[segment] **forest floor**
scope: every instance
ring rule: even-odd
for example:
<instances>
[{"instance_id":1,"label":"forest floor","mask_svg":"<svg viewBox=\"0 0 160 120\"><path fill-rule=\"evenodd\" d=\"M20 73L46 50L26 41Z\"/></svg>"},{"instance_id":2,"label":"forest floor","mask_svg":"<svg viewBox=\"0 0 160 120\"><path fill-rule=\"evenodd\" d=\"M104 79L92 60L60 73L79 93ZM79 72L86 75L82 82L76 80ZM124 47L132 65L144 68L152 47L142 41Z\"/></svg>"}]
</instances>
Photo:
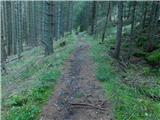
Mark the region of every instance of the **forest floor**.
<instances>
[{"instance_id":1,"label":"forest floor","mask_svg":"<svg viewBox=\"0 0 160 120\"><path fill-rule=\"evenodd\" d=\"M110 120L112 119L111 110L111 104L106 99L105 93L102 88L101 84L96 79L96 77L93 70L95 70L94 67L93 61L91 59L89 55L89 51L90 47L88 43L81 37L77 45L76 49L65 64L64 70L63 74L56 87L54 91L54 93L52 97L50 97L48 104L45 106L41 115L41 120Z\"/></svg>"},{"instance_id":2,"label":"forest floor","mask_svg":"<svg viewBox=\"0 0 160 120\"><path fill-rule=\"evenodd\" d=\"M44 51L42 47L36 47L23 52L22 54L22 58L19 60L17 59L6 64L7 74L3 75L2 78L2 120L35 120L39 119L39 116L44 105L48 100L49 96L52 94L54 87L57 83L57 81L60 77L63 70L64 63L72 53L75 49L77 41L77 37L74 33L70 35L66 35L62 40L56 41L55 40L54 47L54 54L53 54L49 56L44 56ZM61 46L62 41L65 41L65 45Z\"/></svg>"},{"instance_id":3,"label":"forest floor","mask_svg":"<svg viewBox=\"0 0 160 120\"><path fill-rule=\"evenodd\" d=\"M123 120L160 120L160 104L159 100L160 92L160 73L156 68L153 68L147 65L138 63L136 64L129 64L126 68L120 66L119 62L110 56L111 50L114 45L115 38L114 37L116 29L112 29L110 36L109 34L102 45L100 38L94 38L85 33L67 35L61 40L55 41L54 46L54 53L49 56L44 56L43 50L40 46L23 52L21 60L16 60L6 64L7 74L2 77L2 120L55 120L106 120L110 119ZM62 47L62 44L65 40L65 43Z\"/></svg>"}]
</instances>

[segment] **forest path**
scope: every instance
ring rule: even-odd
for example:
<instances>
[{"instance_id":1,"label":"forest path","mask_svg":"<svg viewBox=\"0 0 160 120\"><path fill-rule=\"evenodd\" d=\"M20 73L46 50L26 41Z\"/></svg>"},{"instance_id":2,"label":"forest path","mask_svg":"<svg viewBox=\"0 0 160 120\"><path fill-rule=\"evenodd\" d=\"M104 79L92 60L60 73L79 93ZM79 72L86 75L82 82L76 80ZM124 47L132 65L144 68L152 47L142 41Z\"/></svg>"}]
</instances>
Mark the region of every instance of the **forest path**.
<instances>
[{"instance_id":1,"label":"forest path","mask_svg":"<svg viewBox=\"0 0 160 120\"><path fill-rule=\"evenodd\" d=\"M54 91L53 95L49 100L48 104L44 107L40 120L110 120L112 119L111 114L110 108L110 104L107 100L106 102L105 94L100 84L96 79L93 70L94 70L94 66L89 56L89 52L90 46L84 41L82 37L80 37L76 49L67 61L64 67L64 72L59 82Z\"/></svg>"}]
</instances>

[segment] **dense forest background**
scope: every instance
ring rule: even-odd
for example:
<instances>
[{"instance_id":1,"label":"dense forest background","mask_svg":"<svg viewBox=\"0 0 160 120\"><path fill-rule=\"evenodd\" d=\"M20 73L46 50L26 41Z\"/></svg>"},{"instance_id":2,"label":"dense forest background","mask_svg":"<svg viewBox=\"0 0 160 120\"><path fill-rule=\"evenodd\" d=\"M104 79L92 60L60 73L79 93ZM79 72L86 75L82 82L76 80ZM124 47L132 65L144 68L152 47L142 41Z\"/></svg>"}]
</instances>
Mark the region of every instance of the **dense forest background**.
<instances>
[{"instance_id":1,"label":"dense forest background","mask_svg":"<svg viewBox=\"0 0 160 120\"><path fill-rule=\"evenodd\" d=\"M117 35L117 44L115 48L115 57L118 58L119 56L122 33L122 27L125 26L130 25L130 31L128 30L128 34L130 34L127 42L129 47L128 52L128 56L131 56L134 52L135 44L140 44L144 49L149 52L153 51L157 47L158 39L159 12L159 2L124 2L123 5L119 6L117 12L117 2L98 2L94 1L93 3L89 2L54 2L42 1L38 2L34 1L26 2L27 1L12 2L9 1L5 2L1 2L1 26L2 52L2 64L9 56L17 54L20 59L21 56L21 52L29 47L32 47L40 45L44 46L45 50L45 54L47 55L53 52L53 46L52 48L53 41L55 41L62 37L66 34L71 33L72 30L79 27L81 31L86 31L90 29L90 34L98 35L102 35L102 43L104 40L106 35L105 31L113 26L119 25ZM138 41L139 37L143 38ZM118 13L119 17L116 17ZM133 39L137 38L136 41ZM128 37L126 34L126 38Z\"/></svg>"},{"instance_id":2,"label":"dense forest background","mask_svg":"<svg viewBox=\"0 0 160 120\"><path fill-rule=\"evenodd\" d=\"M9 110L7 119L14 120L19 113L24 113L18 120L21 120L25 116L24 120L35 119L37 115L40 111L29 103L28 108L19 109L10 109L17 105L14 105L23 103L26 98L11 96L12 92L5 92L13 90L7 88L14 84L15 80L20 79L27 80L40 69L48 70L47 66L52 60L63 59L56 64L61 65L74 48L73 46L77 44L77 36L82 35L93 47L92 53L98 56L92 56L95 61L100 65L97 71L97 77L105 86L110 95L115 92L115 99L112 95L112 101L118 100L115 106L117 110L115 115L117 119L151 119L156 120L160 119L159 113L160 109L159 103L160 99L160 37L160 1L79 1L67 1L63 2L59 1L0 1L1 13L1 62L2 84L2 106L4 106L4 113ZM60 73L57 68L50 69L56 73L49 72L45 72L46 76L42 76L44 79L53 75L55 75L57 80ZM119 79L119 82L111 81L104 83L107 79L114 79L114 75L108 71L116 72ZM110 62L106 62L102 56L99 55L102 53L110 59ZM135 114L133 116L129 103L130 103L134 106L133 110ZM40 91L33 90L32 93L36 97L35 93L42 94ZM130 114L122 115L121 111L128 111ZM62 49L61 55L57 55L57 50ZM44 94L35 100L42 102L41 98ZM110 67L104 69L105 64L110 64ZM29 111L32 115L25 114L26 112L21 111ZM48 91L47 95L50 95L51 85ZM38 76L42 75L42 71L40 71L37 75ZM113 90L116 85L118 91ZM44 59L43 62L39 61L40 59ZM107 70L112 66L112 70ZM44 55L39 58L38 55ZM42 80L39 76L38 80ZM49 97L45 96L45 100ZM138 103L134 102L138 99ZM18 88L12 87L18 90ZM63 50L62 48L66 46ZM124 104L126 102L129 104Z\"/></svg>"}]
</instances>

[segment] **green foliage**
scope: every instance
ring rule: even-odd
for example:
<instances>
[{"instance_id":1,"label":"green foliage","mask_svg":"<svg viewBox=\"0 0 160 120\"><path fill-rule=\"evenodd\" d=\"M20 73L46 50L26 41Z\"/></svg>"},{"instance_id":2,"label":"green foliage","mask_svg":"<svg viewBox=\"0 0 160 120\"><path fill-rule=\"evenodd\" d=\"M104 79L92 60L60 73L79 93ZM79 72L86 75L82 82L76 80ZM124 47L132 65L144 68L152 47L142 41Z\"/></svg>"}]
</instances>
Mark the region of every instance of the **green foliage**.
<instances>
[{"instance_id":1,"label":"green foliage","mask_svg":"<svg viewBox=\"0 0 160 120\"><path fill-rule=\"evenodd\" d=\"M149 75L150 73L150 68L148 67L144 67L143 70L143 74L145 75Z\"/></svg>"},{"instance_id":2,"label":"green foliage","mask_svg":"<svg viewBox=\"0 0 160 120\"><path fill-rule=\"evenodd\" d=\"M105 56L106 51L108 51L109 46L108 44L104 45L104 44L98 45L98 40L95 41L88 36L87 38L88 42L91 46L91 50L90 53L92 58L96 64L96 75L98 80L103 81L102 84L103 87L106 92L107 99L111 101L112 101L113 112L114 114L114 118L118 120L159 120L160 118L159 111L160 113L160 106L159 102L154 101L138 91L138 89L132 88L133 87L127 85L120 81L121 78L119 76L113 69L113 66L111 66L111 60L110 56ZM150 84L142 84L141 88L147 93L151 94L152 95L159 96L160 91L159 87L151 87ZM147 67L145 68L144 69L144 74L148 76L152 70ZM128 75L129 77L131 73L129 71ZM105 41L108 42L109 40ZM157 78L157 76L154 77ZM160 79L156 80L159 81L159 80Z\"/></svg>"},{"instance_id":3,"label":"green foliage","mask_svg":"<svg viewBox=\"0 0 160 120\"><path fill-rule=\"evenodd\" d=\"M27 98L23 96L15 95L11 96L6 102L5 100L5 105L10 106L24 106L22 105L26 104L27 100Z\"/></svg>"},{"instance_id":4,"label":"green foliage","mask_svg":"<svg viewBox=\"0 0 160 120\"><path fill-rule=\"evenodd\" d=\"M80 26L80 30L81 32L88 29L88 27L90 24L90 19L92 19L88 16L90 16L90 11L89 13L90 9L90 3L87 1L80 1L75 7L76 9L74 10L78 12L76 12L75 25L76 29L79 25ZM89 9L87 12L86 9ZM84 19L85 18L87 19Z\"/></svg>"},{"instance_id":5,"label":"green foliage","mask_svg":"<svg viewBox=\"0 0 160 120\"><path fill-rule=\"evenodd\" d=\"M45 71L45 72L42 73L44 74L39 75L39 79L42 81L52 81L50 82L54 81L53 82L57 79L60 74L60 72L58 71L48 71L50 72Z\"/></svg>"},{"instance_id":6,"label":"green foliage","mask_svg":"<svg viewBox=\"0 0 160 120\"><path fill-rule=\"evenodd\" d=\"M14 94L8 97L9 98L2 99L2 106L4 110L3 114L2 119L13 120L37 120L42 109L43 104L48 101L49 96L52 94L54 86L55 86L56 82L60 76L62 67L64 63L64 61L68 58L70 54L74 49L76 42L75 36L73 34L71 35L67 35L65 39L65 40L68 44L65 45L68 47L57 47L61 41L57 41L57 43L55 43L56 47L55 52L51 55L46 57L42 56L41 57L41 53L36 53L40 51L38 50L32 50L24 55L25 59L21 59L23 60L18 64L19 61L16 62L16 64L9 64L10 68L14 68L15 71L19 71L19 69L22 69L22 73L20 70L20 74L15 74L14 76L16 77L12 77L14 75L10 74L6 75L2 80L3 80L7 81L10 77L14 83L18 81L20 84L19 89L16 89L16 93L14 90ZM24 82L29 82L29 87L25 89L23 89L20 87L23 83ZM4 82L5 84L6 86L6 82Z\"/></svg>"},{"instance_id":7,"label":"green foliage","mask_svg":"<svg viewBox=\"0 0 160 120\"><path fill-rule=\"evenodd\" d=\"M34 66L31 61L30 65L28 65L24 71L22 71L19 77L20 78L24 80L28 78L38 70L38 66Z\"/></svg>"},{"instance_id":8,"label":"green foliage","mask_svg":"<svg viewBox=\"0 0 160 120\"><path fill-rule=\"evenodd\" d=\"M65 40L64 42L63 40L59 45L61 46L59 47L64 47L66 44Z\"/></svg>"},{"instance_id":9,"label":"green foliage","mask_svg":"<svg viewBox=\"0 0 160 120\"><path fill-rule=\"evenodd\" d=\"M135 52L133 55L137 57L142 57L143 58L147 56L147 53L142 51L137 51L139 52Z\"/></svg>"},{"instance_id":10,"label":"green foliage","mask_svg":"<svg viewBox=\"0 0 160 120\"><path fill-rule=\"evenodd\" d=\"M108 74L108 69L105 67L101 67L97 70L97 74L96 75L98 80L103 81L109 80L110 78Z\"/></svg>"},{"instance_id":11,"label":"green foliage","mask_svg":"<svg viewBox=\"0 0 160 120\"><path fill-rule=\"evenodd\" d=\"M157 43L155 46L156 49L160 49L160 43Z\"/></svg>"},{"instance_id":12,"label":"green foliage","mask_svg":"<svg viewBox=\"0 0 160 120\"><path fill-rule=\"evenodd\" d=\"M160 62L160 49L157 50L149 54L146 58L149 63L154 64L159 64Z\"/></svg>"},{"instance_id":13,"label":"green foliage","mask_svg":"<svg viewBox=\"0 0 160 120\"><path fill-rule=\"evenodd\" d=\"M40 112L40 108L38 106L30 104L31 105L25 105L21 107L12 107L9 112L7 117L6 120L34 120L32 119L36 120L36 118L39 112Z\"/></svg>"},{"instance_id":14,"label":"green foliage","mask_svg":"<svg viewBox=\"0 0 160 120\"><path fill-rule=\"evenodd\" d=\"M147 36L146 35L142 35L138 37L138 39L136 43L138 47L144 47L146 43L147 39Z\"/></svg>"}]
</instances>

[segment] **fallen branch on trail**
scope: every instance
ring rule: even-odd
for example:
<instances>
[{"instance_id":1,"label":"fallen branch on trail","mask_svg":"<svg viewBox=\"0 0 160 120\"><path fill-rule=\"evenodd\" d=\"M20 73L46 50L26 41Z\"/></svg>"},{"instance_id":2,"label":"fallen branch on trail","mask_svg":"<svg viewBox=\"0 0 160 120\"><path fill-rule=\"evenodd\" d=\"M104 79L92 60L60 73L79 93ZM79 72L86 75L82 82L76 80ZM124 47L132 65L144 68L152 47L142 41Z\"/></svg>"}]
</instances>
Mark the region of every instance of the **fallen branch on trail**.
<instances>
[{"instance_id":1,"label":"fallen branch on trail","mask_svg":"<svg viewBox=\"0 0 160 120\"><path fill-rule=\"evenodd\" d=\"M24 56L21 55L19 56L17 56L11 59L7 59L5 63L9 63L18 59L20 59Z\"/></svg>"},{"instance_id":2,"label":"fallen branch on trail","mask_svg":"<svg viewBox=\"0 0 160 120\"><path fill-rule=\"evenodd\" d=\"M91 104L81 103L71 103L70 106L71 104L72 108L82 108L89 107L103 111L106 111L106 109L101 107L96 106Z\"/></svg>"}]
</instances>

